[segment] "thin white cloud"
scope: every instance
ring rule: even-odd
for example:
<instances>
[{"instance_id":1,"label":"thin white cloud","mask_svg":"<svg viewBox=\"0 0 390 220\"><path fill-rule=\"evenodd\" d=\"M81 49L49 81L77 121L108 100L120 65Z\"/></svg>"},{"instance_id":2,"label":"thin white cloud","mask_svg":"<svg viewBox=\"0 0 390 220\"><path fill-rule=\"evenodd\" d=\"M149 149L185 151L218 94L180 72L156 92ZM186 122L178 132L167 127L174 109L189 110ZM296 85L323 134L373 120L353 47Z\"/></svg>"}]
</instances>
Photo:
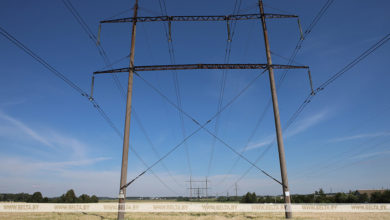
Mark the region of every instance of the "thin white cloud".
<instances>
[{"instance_id":1,"label":"thin white cloud","mask_svg":"<svg viewBox=\"0 0 390 220\"><path fill-rule=\"evenodd\" d=\"M15 175L13 174L24 176L28 174L31 174L35 172L56 171L64 171L69 168L76 167L82 167L95 164L102 161L110 160L111 158L106 157L102 157L83 159L79 160L59 161L52 162L31 160L30 158L22 157L2 157L0 160L0 174L9 173L8 175Z\"/></svg>"},{"instance_id":2,"label":"thin white cloud","mask_svg":"<svg viewBox=\"0 0 390 220\"><path fill-rule=\"evenodd\" d=\"M349 158L352 159L360 159L364 158L373 157L380 155L383 155L390 154L390 150L385 151L375 152L362 154Z\"/></svg>"},{"instance_id":3,"label":"thin white cloud","mask_svg":"<svg viewBox=\"0 0 390 220\"><path fill-rule=\"evenodd\" d=\"M343 137L332 139L331 138L330 142L338 142L354 140L359 139L369 138L374 137L389 136L390 134L390 132L379 132L375 133L370 133L360 134L349 136Z\"/></svg>"},{"instance_id":4,"label":"thin white cloud","mask_svg":"<svg viewBox=\"0 0 390 220\"><path fill-rule=\"evenodd\" d=\"M287 131L285 137L291 137L300 133L317 124L325 119L328 115L328 111L321 111L321 112L306 118L302 120L292 129Z\"/></svg>"},{"instance_id":5,"label":"thin white cloud","mask_svg":"<svg viewBox=\"0 0 390 220\"><path fill-rule=\"evenodd\" d=\"M5 112L0 111L0 118L4 120L9 122L16 127L21 131L26 134L31 138L41 143L42 144L51 148L54 148L54 146L44 137L39 134L31 128L19 120L4 113Z\"/></svg>"},{"instance_id":6,"label":"thin white cloud","mask_svg":"<svg viewBox=\"0 0 390 220\"><path fill-rule=\"evenodd\" d=\"M90 165L103 161L109 160L112 158L106 157L99 157L97 158L88 159L76 160L67 161L57 162L43 162L37 163L38 166L49 169L61 169L69 167L77 167Z\"/></svg>"},{"instance_id":7,"label":"thin white cloud","mask_svg":"<svg viewBox=\"0 0 390 220\"><path fill-rule=\"evenodd\" d=\"M21 141L28 146L34 145L33 141L36 141L42 145L48 147L53 150L45 150L47 159L41 158L40 156L23 154L19 157L0 155L0 176L4 177L0 183L0 190L4 192L34 192L39 190L46 194L57 196L69 189L74 188L83 193L88 192L91 194L100 194L100 189L105 189L109 185L116 185L112 183L119 183L118 178L111 178L114 176L119 176L119 168L117 172L102 170L97 170L93 165L112 159L108 157L86 157L89 147L81 141L76 138L62 134L50 128L40 129L35 129L18 119L5 113L0 110L0 135L9 138L16 142ZM110 189L117 191L117 186Z\"/></svg>"},{"instance_id":8,"label":"thin white cloud","mask_svg":"<svg viewBox=\"0 0 390 220\"><path fill-rule=\"evenodd\" d=\"M321 111L321 112L306 118L297 123L297 125L293 129L289 130L285 133L284 138L289 138L294 136L305 131L309 128L316 125L317 124L324 120L328 115L328 111ZM251 150L269 145L273 142L275 137L273 136L269 136L257 142L249 144L249 145L246 149L246 151Z\"/></svg>"},{"instance_id":9,"label":"thin white cloud","mask_svg":"<svg viewBox=\"0 0 390 220\"><path fill-rule=\"evenodd\" d=\"M120 171L102 170L86 170L82 168L87 164L94 164L107 158L97 158L80 161L68 161L48 163L46 162L34 162L28 161L24 158L5 158L4 161L2 157L0 160L0 175L8 177L1 180L0 183L0 190L3 192L17 193L22 192L32 193L40 190L44 196L58 196L70 189L74 189L77 194L79 195L83 193L99 195L100 196L115 196L117 191L118 191ZM68 168L77 165L77 169L70 169ZM42 169L42 167L46 168L51 170Z\"/></svg>"},{"instance_id":10,"label":"thin white cloud","mask_svg":"<svg viewBox=\"0 0 390 220\"><path fill-rule=\"evenodd\" d=\"M268 145L272 143L274 139L274 136L266 136L268 137L264 138L260 141L253 143L251 143L247 146L249 147L246 147L245 151L247 151L263 147Z\"/></svg>"},{"instance_id":11,"label":"thin white cloud","mask_svg":"<svg viewBox=\"0 0 390 220\"><path fill-rule=\"evenodd\" d=\"M15 100L3 102L0 103L1 108L2 107L7 107L21 104L25 102L26 101L21 99L19 100Z\"/></svg>"},{"instance_id":12,"label":"thin white cloud","mask_svg":"<svg viewBox=\"0 0 390 220\"><path fill-rule=\"evenodd\" d=\"M65 153L69 157L80 159L84 158L87 150L88 146L81 141L73 137L57 132L52 129L35 129L29 126L25 123L5 113L0 110L0 123L2 119L3 120L9 123L4 123L5 125L0 126L0 135L10 138L11 137L15 138L15 140L24 140L30 143L31 139L36 141L43 145L51 148L58 152Z\"/></svg>"},{"instance_id":13,"label":"thin white cloud","mask_svg":"<svg viewBox=\"0 0 390 220\"><path fill-rule=\"evenodd\" d=\"M56 146L63 148L61 149L63 150L72 152L72 156L78 158L82 158L85 156L88 146L80 141L72 137L69 137L62 134L60 134L54 131L49 131L51 132L46 132L49 134L47 139Z\"/></svg>"}]
</instances>

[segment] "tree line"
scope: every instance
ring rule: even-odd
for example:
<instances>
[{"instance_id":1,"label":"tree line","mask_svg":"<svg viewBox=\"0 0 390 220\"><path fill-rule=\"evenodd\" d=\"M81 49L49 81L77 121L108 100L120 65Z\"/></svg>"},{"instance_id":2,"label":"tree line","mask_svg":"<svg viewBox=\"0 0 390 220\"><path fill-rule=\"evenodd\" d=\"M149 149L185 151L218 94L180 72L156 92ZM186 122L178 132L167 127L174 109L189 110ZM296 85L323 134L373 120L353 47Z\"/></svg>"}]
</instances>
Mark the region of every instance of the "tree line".
<instances>
[{"instance_id":1,"label":"tree line","mask_svg":"<svg viewBox=\"0 0 390 220\"><path fill-rule=\"evenodd\" d=\"M90 196L86 194L83 194L78 197L76 195L73 189L69 189L65 194L63 194L59 197L49 198L47 197L43 197L41 192L35 192L32 194L23 193L11 194L10 193L0 194L0 201L15 202L39 203L96 203L100 200L94 195Z\"/></svg>"},{"instance_id":2,"label":"tree line","mask_svg":"<svg viewBox=\"0 0 390 220\"><path fill-rule=\"evenodd\" d=\"M312 194L302 195L291 195L291 202L294 203L390 203L390 190L386 190L382 192L373 192L370 196L365 193L361 194L357 191L351 191L347 193L342 192L331 194L325 194L323 190L321 189ZM243 203L284 203L284 200L282 196L257 196L254 192L252 193L248 192L248 193L241 197L240 202Z\"/></svg>"}]
</instances>

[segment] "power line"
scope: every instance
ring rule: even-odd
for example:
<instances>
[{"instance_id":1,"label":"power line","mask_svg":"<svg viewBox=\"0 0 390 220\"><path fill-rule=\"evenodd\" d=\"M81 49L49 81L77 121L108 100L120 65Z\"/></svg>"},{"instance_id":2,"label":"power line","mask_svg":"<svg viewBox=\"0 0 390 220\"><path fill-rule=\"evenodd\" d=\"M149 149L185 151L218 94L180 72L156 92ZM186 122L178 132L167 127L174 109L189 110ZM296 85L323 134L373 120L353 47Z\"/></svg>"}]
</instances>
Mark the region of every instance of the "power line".
<instances>
[{"instance_id":1,"label":"power line","mask_svg":"<svg viewBox=\"0 0 390 220\"><path fill-rule=\"evenodd\" d=\"M368 49L361 54L351 62L344 67L323 83L315 89L316 93L317 94L323 90L341 76L352 68L363 60L390 40L390 34L388 34L382 38ZM311 101L314 96L314 94L309 94L308 96L293 115L289 120L287 123L287 127L291 125L296 119L299 115L304 109Z\"/></svg>"},{"instance_id":2,"label":"power line","mask_svg":"<svg viewBox=\"0 0 390 220\"><path fill-rule=\"evenodd\" d=\"M170 21L168 25L169 30L169 34L165 23L164 24L164 29L168 46L168 51L170 56L170 60L172 64L176 63L174 48L171 37L171 26ZM182 108L182 104L181 93L179 83L178 75L176 71L172 71L172 74L176 98L177 103L180 108ZM192 169L188 144L189 143L185 142L185 150L187 161L188 168L189 170L190 176L192 176ZM178 112L179 116L181 129L183 138L186 136L186 130L185 128L183 115L180 111ZM168 15L166 5L166 1L164 0L159 0L159 4L161 12L163 16L167 16Z\"/></svg>"},{"instance_id":3,"label":"power line","mask_svg":"<svg viewBox=\"0 0 390 220\"><path fill-rule=\"evenodd\" d=\"M151 83L145 79L142 75L137 72L133 73L139 78L147 85L158 94L171 105L187 117L192 120L195 124L199 125L199 122L172 101L163 93ZM260 73L249 82L246 86L241 89L239 93L235 96L221 108L221 110L217 112L208 120L206 121L211 121L213 120L230 106L246 91L253 85L255 81L256 81L264 74L266 70L264 70L264 71Z\"/></svg>"},{"instance_id":4,"label":"power line","mask_svg":"<svg viewBox=\"0 0 390 220\"><path fill-rule=\"evenodd\" d=\"M74 7L72 4L69 0L62 0L62 1L67 8L71 13L73 16L83 29L90 38L92 40L96 43L97 42L97 38L96 37L92 32L88 25L86 23L82 18L78 12Z\"/></svg>"},{"instance_id":5,"label":"power line","mask_svg":"<svg viewBox=\"0 0 390 220\"><path fill-rule=\"evenodd\" d=\"M134 108L132 108L132 114L134 115L135 119L138 123L139 127L141 131L144 135L149 145L154 153L157 157L157 158L161 158L160 154L157 150L141 121L140 117L139 117ZM169 176L177 185L181 187L182 185L176 180L167 167L163 161L161 161L161 164Z\"/></svg>"},{"instance_id":6,"label":"power line","mask_svg":"<svg viewBox=\"0 0 390 220\"><path fill-rule=\"evenodd\" d=\"M174 190L167 184L152 170L149 171L153 174L151 175L153 175L157 178L159 182L172 192L177 195L179 195L179 193L178 193ZM140 156L135 150L136 149L132 148L133 153L135 154L138 159L142 162L145 167L149 167L149 166Z\"/></svg>"},{"instance_id":7,"label":"power line","mask_svg":"<svg viewBox=\"0 0 390 220\"><path fill-rule=\"evenodd\" d=\"M263 3L264 6L271 9L278 11L282 13L292 14L292 13L285 10L284 10L271 6L267 3L268 4Z\"/></svg>"},{"instance_id":8,"label":"power line","mask_svg":"<svg viewBox=\"0 0 390 220\"><path fill-rule=\"evenodd\" d=\"M229 145L221 139L204 127L214 119L228 107L248 89L266 70L259 74L245 87L229 102L218 112L203 124L202 125L198 122L192 117L181 109L166 96L160 91L136 72L133 73L140 78L149 86L154 90L161 96L170 104L189 118L200 127L186 137L179 144L174 147L167 153L161 158L154 163L142 173L121 188L124 188L128 186L154 166L171 154L190 138L202 129L206 130L209 133L214 136L223 143L227 147L242 158L246 158L241 154L240 154ZM277 182L281 183L256 165L255 168L259 169L263 173ZM250 163L253 164L250 160L246 159L245 160Z\"/></svg>"},{"instance_id":9,"label":"power line","mask_svg":"<svg viewBox=\"0 0 390 220\"><path fill-rule=\"evenodd\" d=\"M350 158L342 159L337 160L330 164L328 164L319 168L317 172L313 173L314 172L310 172L306 175L314 176L319 175L323 175L329 173L348 167L356 164L366 160L366 159L350 162L348 162L348 159L359 159L359 155L359 154L367 151L390 142L390 140L389 139L376 143L372 145L367 145L361 144L360 146L364 147L358 152L357 151L354 155L347 154L351 156ZM339 164L342 162L347 162L343 164ZM330 169L331 170L326 171L326 169ZM365 142L369 144L369 141ZM367 155L370 156L374 156L372 155ZM364 158L365 157L360 157L360 158Z\"/></svg>"},{"instance_id":10,"label":"power line","mask_svg":"<svg viewBox=\"0 0 390 220\"><path fill-rule=\"evenodd\" d=\"M341 76L369 55L385 44L389 39L390 41L390 34L388 34L382 38L368 49L339 71L322 84L316 89L315 88L316 93L314 94L309 94L299 107L293 114L287 122L285 127L284 130L286 130L295 122L298 117L311 101L314 96L324 89L331 83ZM275 142L274 138L273 142L268 145L263 152L256 160L257 161L258 161L264 156L266 152L268 152ZM239 179L235 182L238 182L247 175L252 168L253 167L249 167L246 172L238 178ZM255 164L257 163L256 161Z\"/></svg>"},{"instance_id":11,"label":"power line","mask_svg":"<svg viewBox=\"0 0 390 220\"><path fill-rule=\"evenodd\" d=\"M99 70L103 70L111 67L114 66L114 65L119 63L123 61L128 59L130 56L130 54L129 54L125 56L123 56L123 57L116 60L109 64L107 64L103 67Z\"/></svg>"},{"instance_id":12,"label":"power line","mask_svg":"<svg viewBox=\"0 0 390 220\"><path fill-rule=\"evenodd\" d=\"M377 42L347 65L319 86L316 90L318 92L322 91L325 87L329 86L329 84L333 83L336 79L340 77L346 72L356 65L369 55L382 46L389 40L390 40L390 34L388 34ZM303 110L309 102L305 102L307 103L305 105L301 105L301 110L297 113L295 114L297 118L300 112L304 111ZM347 153L349 152L343 152L345 153L343 154Z\"/></svg>"},{"instance_id":13,"label":"power line","mask_svg":"<svg viewBox=\"0 0 390 220\"><path fill-rule=\"evenodd\" d=\"M121 136L121 132L119 130L112 121L102 108L99 105L96 100L91 98L88 93L84 91L78 86L57 70L36 54L10 34L4 29L0 26L0 33L15 45L21 49L41 64L52 73L56 76L62 80L69 86L77 92L88 99L93 106L99 113L103 118L118 135Z\"/></svg>"},{"instance_id":14,"label":"power line","mask_svg":"<svg viewBox=\"0 0 390 220\"><path fill-rule=\"evenodd\" d=\"M78 86L70 80L64 75L58 71L44 60L32 51L19 41L10 34L4 29L0 27L1 34L15 45L21 49L41 64L56 76L62 80L69 86L75 90L83 96L88 98L89 97L88 93L84 91Z\"/></svg>"},{"instance_id":15,"label":"power line","mask_svg":"<svg viewBox=\"0 0 390 220\"><path fill-rule=\"evenodd\" d=\"M122 187L124 188L128 186L133 183L133 182L144 174L150 169L167 157L177 149L191 137L202 129L206 131L211 135L222 143L236 154L243 158L254 167L261 171L264 174L272 179L278 183L284 185L280 181L273 177L268 173L249 160L244 156L238 152L232 147L225 142L205 127L209 123L214 119L224 110L229 106L249 88L266 70L259 74L242 90L226 105L218 112L212 117L203 124L202 125L198 122L195 119L185 112L175 104L166 96L160 91L150 83L144 79L141 75L136 72L133 73L140 78L168 102L178 110L188 117L196 124L200 127L197 129L178 144L169 151L161 158L154 163L139 175L135 178Z\"/></svg>"},{"instance_id":16,"label":"power line","mask_svg":"<svg viewBox=\"0 0 390 220\"><path fill-rule=\"evenodd\" d=\"M298 41L294 50L292 54L288 60L288 65L290 65L295 62L295 59L299 51L302 47L303 42L311 32L318 22L322 17L334 1L335 0L327 0L327 1L323 6L321 9L314 18L308 27L305 31L303 35ZM252 133L253 135L255 132L258 128L264 117L264 116L270 107L272 103L270 97L265 108L262 113L257 122L258 125L257 125ZM290 120L294 121L295 119L301 112L310 101L311 99L311 95L309 95L298 109ZM281 85L287 74L289 70L290 69L286 69L279 79L277 87L277 89L280 89ZM231 173L234 168L239 160L240 159L238 156L235 162L231 168L230 167L229 173ZM242 152L244 152L247 148L252 135L251 135L246 146L245 147ZM281 10L272 7L268 5L265 5L268 7L277 10L281 11ZM266 148L265 148L264 152L268 152L267 148L269 148L273 145L270 145ZM261 158L265 155L261 154L262 156L257 158ZM278 55L276 56L282 57L282 56ZM250 171L248 171L244 173L248 173ZM291 123L293 122L289 122L287 124ZM223 180L227 179L225 177ZM274 51L273 54L275 55ZM284 60L285 58L283 57Z\"/></svg>"},{"instance_id":17,"label":"power line","mask_svg":"<svg viewBox=\"0 0 390 220\"><path fill-rule=\"evenodd\" d=\"M288 64L289 65L293 63L299 51L302 47L302 45L304 41L311 32L315 26L316 26L319 21L324 15L334 1L335 0L327 0L327 1L320 10L309 25L307 29L304 32L301 38L299 39L293 52L289 59ZM289 70L287 69L281 76L279 79L278 83L278 87L279 89L281 85L287 74Z\"/></svg>"},{"instance_id":18,"label":"power line","mask_svg":"<svg viewBox=\"0 0 390 220\"><path fill-rule=\"evenodd\" d=\"M124 14L133 10L133 8L128 8L130 9L126 9L119 12L112 16L106 18L103 20L109 20L114 18L120 15Z\"/></svg>"},{"instance_id":19,"label":"power line","mask_svg":"<svg viewBox=\"0 0 390 220\"><path fill-rule=\"evenodd\" d=\"M63 0L63 2L67 8L71 13L98 49L100 55L105 62L106 66L111 67L117 62L119 62L125 59L130 57L130 54L113 63L111 63L104 49L101 45L97 43L98 39L94 34L76 9L69 0ZM150 139L140 119L137 115L133 106L133 113L135 116L135 118L139 125L143 134L148 140L148 142L154 152L156 153L157 157L160 157ZM116 75L112 74L111 75L118 90L122 97L122 98L126 100L126 93L119 79ZM166 164L162 164L171 178L178 184L177 180L173 176L169 171L165 165ZM152 174L165 186L168 186L164 181L153 172ZM137 158L147 167L148 167L142 158L136 153ZM118 134L121 134L117 128L112 124L114 123L109 123L111 127L113 127ZM105 119L107 116L104 112L98 111ZM115 16L122 14L130 10L128 9ZM95 101L92 97L90 101ZM172 191L172 189L168 187L169 190ZM122 135L119 135L122 139Z\"/></svg>"},{"instance_id":20,"label":"power line","mask_svg":"<svg viewBox=\"0 0 390 220\"><path fill-rule=\"evenodd\" d=\"M318 22L328 9L334 0L328 0L314 18L308 27L305 31L302 37L299 39L293 52L289 59L275 53L276 52L271 52L271 53L284 59L288 59L288 65L292 65L290 64L295 63L295 59L299 51L302 47L303 42L311 32ZM255 127L248 139L247 143L241 152L241 153L245 152L250 142L254 137L254 135L262 122L264 118L266 113L270 107L272 103L270 98L269 98L265 107L257 122ZM228 174L223 177L219 184L221 184L225 181L227 177L233 170L236 166L241 157L237 157L237 158L231 167L228 171ZM289 69L286 69L279 79L277 89L280 89L282 83L285 78L287 73L288 73ZM306 99L305 101L299 109L303 109L296 112L294 118L297 117L310 100ZM273 7L265 4L264 5L275 10L281 11L281 12L285 13L287 12ZM265 154L260 154L262 156L257 158L262 158ZM268 152L267 148L263 152ZM246 170L245 174L251 170ZM269 148L273 145L269 145L268 148ZM308 98L312 97L310 94Z\"/></svg>"},{"instance_id":21,"label":"power line","mask_svg":"<svg viewBox=\"0 0 390 220\"><path fill-rule=\"evenodd\" d=\"M228 20L227 19L228 31L228 37L226 43L226 45L224 61L225 64L229 63L231 54L232 41L233 39L237 23L237 20L233 21L234 22L230 25ZM226 87L227 73L227 69L226 69L222 71L222 73L220 91L217 108L217 112L221 109L224 97L225 87ZM214 137L212 141L211 149L208 167L207 174L208 177L210 173L215 150L216 138ZM236 0L235 3L233 11L233 15L239 13L242 2L242 0ZM220 114L216 119L215 125L214 127L214 131L218 136L220 121ZM230 27L232 30L231 37L230 35Z\"/></svg>"},{"instance_id":22,"label":"power line","mask_svg":"<svg viewBox=\"0 0 390 220\"><path fill-rule=\"evenodd\" d=\"M265 108L257 121L255 127L252 131L244 147L241 151L240 153L243 154L247 149L250 145L251 142L254 138L257 131L261 124L264 119L268 109ZM241 158L240 157L236 157L236 159L228 171L219 182L217 185L220 185L226 181L227 177L231 174L233 170L237 165L237 164ZM269 102L271 101L270 99Z\"/></svg>"},{"instance_id":23,"label":"power line","mask_svg":"<svg viewBox=\"0 0 390 220\"><path fill-rule=\"evenodd\" d=\"M312 176L312 174L317 173L317 174L324 170L328 168L331 168L338 164L342 162L344 162L349 158L341 158L344 156L351 156L350 158L356 157L361 153L368 151L366 150L371 150L376 147L386 143L390 141L389 140L381 141L381 142L370 145L369 144L373 143L377 137L373 137L364 142L359 144L360 145L355 145L349 150L344 151L339 154L338 153L338 158L332 157L332 159L325 161L327 162L326 164L321 166L317 165L315 166L311 166L312 169L305 171L305 173L301 172L299 176L306 176L308 175ZM313 169L317 169L315 173ZM356 151L359 149L361 151Z\"/></svg>"},{"instance_id":24,"label":"power line","mask_svg":"<svg viewBox=\"0 0 390 220\"><path fill-rule=\"evenodd\" d=\"M160 155L160 154L156 149L150 137L146 131L144 127L139 119L139 117L136 112L134 108L133 109L134 115L137 122L139 122L140 128L142 132L147 140L150 146L157 157L158 158L162 157ZM143 30L145 35L145 39L147 44L147 47L149 51L151 59L154 60L154 57L152 51L151 53L151 48L148 37L147 30L142 28L144 26L141 26L141 30ZM163 167L166 171L167 173L170 177L178 186L182 187L182 186L176 179L169 170L167 166L165 165L164 161L161 161L162 168Z\"/></svg>"},{"instance_id":25,"label":"power line","mask_svg":"<svg viewBox=\"0 0 390 220\"><path fill-rule=\"evenodd\" d=\"M77 21L96 47L106 66L112 67L113 63L111 63L109 58L108 58L107 54L102 46L98 43L98 39L78 12L69 0L62 0L64 4L71 13L76 20ZM112 77L114 81L116 86L123 97L126 97L125 92L117 76L116 75L112 75ZM125 58L121 58L121 60Z\"/></svg>"},{"instance_id":26,"label":"power line","mask_svg":"<svg viewBox=\"0 0 390 220\"><path fill-rule=\"evenodd\" d=\"M317 24L318 22L324 15L327 11L329 7L333 4L334 0L327 0L327 1L321 9L317 14L311 23L308 27L304 34L304 39L308 35Z\"/></svg>"},{"instance_id":27,"label":"power line","mask_svg":"<svg viewBox=\"0 0 390 220\"><path fill-rule=\"evenodd\" d=\"M198 132L203 128L201 125L199 128L194 131L189 135L184 138L180 143L175 146L162 157L155 162L151 165L145 170L141 173L135 178L120 188L122 188L122 189L127 187L136 180L150 170L156 165L167 157L171 154L177 149L181 146L190 138ZM207 123L204 125L202 126L205 126Z\"/></svg>"},{"instance_id":28,"label":"power line","mask_svg":"<svg viewBox=\"0 0 390 220\"><path fill-rule=\"evenodd\" d=\"M386 43L390 40L390 34L388 34L382 38L376 43L351 62L346 66L339 71L326 81L319 86L316 90L317 92L322 90L337 79L338 78L353 67L364 59L369 55L375 51Z\"/></svg>"},{"instance_id":29,"label":"power line","mask_svg":"<svg viewBox=\"0 0 390 220\"><path fill-rule=\"evenodd\" d=\"M252 162L244 156L238 152L231 146L221 139L214 134L209 130L206 128L204 128L209 134L218 140L224 145L227 147L236 154L243 159L252 165L252 167L254 167L261 171L264 174L273 180L281 185L283 185L282 182L281 182L272 176L267 172L260 168L254 163Z\"/></svg>"},{"instance_id":30,"label":"power line","mask_svg":"<svg viewBox=\"0 0 390 220\"><path fill-rule=\"evenodd\" d=\"M154 15L155 16L160 16L161 12L158 12L145 7L139 7L139 10L146 12L148 14ZM103 20L107 20L109 19L105 19Z\"/></svg>"},{"instance_id":31,"label":"power line","mask_svg":"<svg viewBox=\"0 0 390 220\"><path fill-rule=\"evenodd\" d=\"M325 163L325 164L329 165L329 163L333 164L338 162L342 156L350 155L350 152L352 152L361 147L365 145L373 142L377 137L373 136L375 137L369 139L365 142L362 143L358 145L353 145L353 147L350 147L351 149L341 152L337 155L333 155L331 159L327 159L322 161L316 161L319 162L315 165L311 166L309 170L307 172L311 172L311 168L320 166L320 165ZM375 121L373 119L375 118L382 117L384 113L388 113L387 112L390 108L390 106L386 108L380 113L377 111L375 115L370 115L372 116L368 118L362 123L357 124L359 125L354 125L354 127L343 133L349 133L353 131L355 131L363 127L367 122L371 122ZM327 148L331 145L329 144L325 146L320 148ZM300 172L300 176L301 175L305 172ZM326 165L321 167L321 168L326 167ZM387 133L382 134L385 136L386 134Z\"/></svg>"},{"instance_id":32,"label":"power line","mask_svg":"<svg viewBox=\"0 0 390 220\"><path fill-rule=\"evenodd\" d=\"M15 45L21 49L41 64L52 73L56 76L62 80L69 86L88 99L93 106L99 113L103 119L104 119L120 138L123 137L122 134L109 117L106 113L99 105L96 100L89 96L89 94L84 91L78 86L70 80L63 74L57 70L36 54L10 34L4 29L0 26L0 34L2 35L10 41ZM167 184L163 182L157 175L152 173L159 181L161 180L163 185L167 185ZM142 163L142 157L141 159L137 153L138 160L139 159L140 159ZM146 166L147 168L147 163Z\"/></svg>"},{"instance_id":33,"label":"power line","mask_svg":"<svg viewBox=\"0 0 390 220\"><path fill-rule=\"evenodd\" d=\"M291 62L290 58L288 58L272 51L271 50L271 54L276 56L289 62L296 63L294 64L300 65L304 65L294 60L292 61Z\"/></svg>"}]
</instances>

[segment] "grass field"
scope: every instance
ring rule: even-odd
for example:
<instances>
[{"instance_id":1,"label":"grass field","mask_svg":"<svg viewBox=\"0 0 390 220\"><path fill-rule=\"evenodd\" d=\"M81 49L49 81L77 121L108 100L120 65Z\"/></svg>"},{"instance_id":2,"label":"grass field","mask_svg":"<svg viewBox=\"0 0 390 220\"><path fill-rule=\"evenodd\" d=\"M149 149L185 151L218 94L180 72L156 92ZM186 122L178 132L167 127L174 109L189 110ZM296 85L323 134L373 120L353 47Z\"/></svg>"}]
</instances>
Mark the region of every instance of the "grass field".
<instances>
[{"instance_id":1,"label":"grass field","mask_svg":"<svg viewBox=\"0 0 390 220\"><path fill-rule=\"evenodd\" d=\"M219 212L215 213L211 212L206 213L204 212L188 212L184 213L176 212L145 213L137 212L127 212L124 219L139 220L147 220L151 219L160 220L206 220L227 220L250 219L284 219L284 212L229 212ZM25 213L21 212L17 213L5 212L0 212L0 220L11 219L37 219L48 220L55 219L64 220L77 219L86 220L117 219L117 212L95 212L97 213L89 212L41 212ZM293 219L302 220L316 219L331 220L335 219L342 220L363 220L370 219L375 220L386 219L390 219L390 212L374 212L346 213L340 212L336 213L326 212L322 213L296 212L293 215ZM128 203L144 203L151 202L150 200L129 200ZM175 202L174 200L153 200L154 203ZM117 200L102 200L101 202L108 203L117 202Z\"/></svg>"},{"instance_id":2,"label":"grass field","mask_svg":"<svg viewBox=\"0 0 390 220\"><path fill-rule=\"evenodd\" d=\"M257 219L284 219L284 213L206 213L133 213L128 213L125 217L126 219L137 220L147 220L151 219L162 220L193 220L197 219L204 220L220 220ZM116 219L116 213L0 213L0 219L36 219L49 220L54 219L65 220L76 219L87 220ZM390 213L294 213L293 219L303 220L316 219L331 220L335 219L340 220L348 219L353 220L369 220L390 219Z\"/></svg>"}]
</instances>

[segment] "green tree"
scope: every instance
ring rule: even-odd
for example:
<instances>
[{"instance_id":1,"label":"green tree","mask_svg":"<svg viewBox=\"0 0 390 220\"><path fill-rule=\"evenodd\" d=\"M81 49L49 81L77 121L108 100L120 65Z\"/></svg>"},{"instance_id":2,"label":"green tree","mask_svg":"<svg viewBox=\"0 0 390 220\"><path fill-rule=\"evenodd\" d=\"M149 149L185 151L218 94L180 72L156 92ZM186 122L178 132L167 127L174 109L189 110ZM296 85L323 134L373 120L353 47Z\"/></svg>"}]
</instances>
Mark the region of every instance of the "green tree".
<instances>
[{"instance_id":1,"label":"green tree","mask_svg":"<svg viewBox=\"0 0 390 220\"><path fill-rule=\"evenodd\" d=\"M243 203L256 203L257 201L257 197L255 193L254 192L252 193L248 192L245 196L243 196L240 202Z\"/></svg>"},{"instance_id":2,"label":"green tree","mask_svg":"<svg viewBox=\"0 0 390 220\"><path fill-rule=\"evenodd\" d=\"M382 197L380 192L375 192L371 194L370 201L372 203L380 203L382 202L382 198L380 197Z\"/></svg>"},{"instance_id":3,"label":"green tree","mask_svg":"<svg viewBox=\"0 0 390 220\"><path fill-rule=\"evenodd\" d=\"M97 203L98 202L98 198L94 195L92 195L90 201L92 203Z\"/></svg>"},{"instance_id":4,"label":"green tree","mask_svg":"<svg viewBox=\"0 0 390 220\"><path fill-rule=\"evenodd\" d=\"M349 193L347 197L347 198L346 202L349 203L358 203L358 196L352 193Z\"/></svg>"},{"instance_id":5,"label":"green tree","mask_svg":"<svg viewBox=\"0 0 390 220\"><path fill-rule=\"evenodd\" d=\"M359 204L360 203L365 203L369 202L369 198L367 194L365 193L363 194L357 194Z\"/></svg>"},{"instance_id":6,"label":"green tree","mask_svg":"<svg viewBox=\"0 0 390 220\"><path fill-rule=\"evenodd\" d=\"M189 201L191 200L187 197L181 197L181 196L177 198L177 201Z\"/></svg>"},{"instance_id":7,"label":"green tree","mask_svg":"<svg viewBox=\"0 0 390 220\"><path fill-rule=\"evenodd\" d=\"M258 198L258 203L265 203L266 201L265 202L265 197L261 196Z\"/></svg>"},{"instance_id":8,"label":"green tree","mask_svg":"<svg viewBox=\"0 0 390 220\"><path fill-rule=\"evenodd\" d=\"M79 196L78 201L78 202L83 203L87 203L91 202L91 200L90 196L86 194L83 194Z\"/></svg>"},{"instance_id":9,"label":"green tree","mask_svg":"<svg viewBox=\"0 0 390 220\"><path fill-rule=\"evenodd\" d=\"M71 189L67 191L63 198L63 202L68 203L75 203L77 200L77 198L73 189Z\"/></svg>"},{"instance_id":10,"label":"green tree","mask_svg":"<svg viewBox=\"0 0 390 220\"><path fill-rule=\"evenodd\" d=\"M30 194L24 193L19 193L17 194L10 194L11 201L20 202L26 202L30 200L31 196Z\"/></svg>"},{"instance_id":11,"label":"green tree","mask_svg":"<svg viewBox=\"0 0 390 220\"><path fill-rule=\"evenodd\" d=\"M265 200L264 198L266 204L267 203L274 203L275 201L275 199L273 197L269 196L265 196Z\"/></svg>"},{"instance_id":12,"label":"green tree","mask_svg":"<svg viewBox=\"0 0 390 220\"><path fill-rule=\"evenodd\" d=\"M324 203L328 202L327 199L326 195L323 190L324 189L320 188L319 191L315 191L315 196L314 196L316 204L317 203Z\"/></svg>"},{"instance_id":13,"label":"green tree","mask_svg":"<svg viewBox=\"0 0 390 220\"><path fill-rule=\"evenodd\" d=\"M34 192L32 196L30 197L29 202L38 203L42 202L43 200L43 198L41 192Z\"/></svg>"},{"instance_id":14,"label":"green tree","mask_svg":"<svg viewBox=\"0 0 390 220\"><path fill-rule=\"evenodd\" d=\"M291 197L293 203L313 203L314 201L314 195L312 194L308 194L310 195L292 195L292 199Z\"/></svg>"},{"instance_id":15,"label":"green tree","mask_svg":"<svg viewBox=\"0 0 390 220\"><path fill-rule=\"evenodd\" d=\"M390 190L387 190L383 192L382 195L382 202L386 203L390 203Z\"/></svg>"},{"instance_id":16,"label":"green tree","mask_svg":"<svg viewBox=\"0 0 390 220\"><path fill-rule=\"evenodd\" d=\"M228 198L224 196L219 196L217 199L218 202L227 202L228 200Z\"/></svg>"},{"instance_id":17,"label":"green tree","mask_svg":"<svg viewBox=\"0 0 390 220\"><path fill-rule=\"evenodd\" d=\"M344 193L339 193L341 192L335 194L337 195L333 196L335 197L334 199L336 203L345 203L347 199L347 195Z\"/></svg>"},{"instance_id":18,"label":"green tree","mask_svg":"<svg viewBox=\"0 0 390 220\"><path fill-rule=\"evenodd\" d=\"M372 194L371 195L370 202L375 203L389 203L390 201L390 190L387 190L382 193L380 192L376 192Z\"/></svg>"}]
</instances>

